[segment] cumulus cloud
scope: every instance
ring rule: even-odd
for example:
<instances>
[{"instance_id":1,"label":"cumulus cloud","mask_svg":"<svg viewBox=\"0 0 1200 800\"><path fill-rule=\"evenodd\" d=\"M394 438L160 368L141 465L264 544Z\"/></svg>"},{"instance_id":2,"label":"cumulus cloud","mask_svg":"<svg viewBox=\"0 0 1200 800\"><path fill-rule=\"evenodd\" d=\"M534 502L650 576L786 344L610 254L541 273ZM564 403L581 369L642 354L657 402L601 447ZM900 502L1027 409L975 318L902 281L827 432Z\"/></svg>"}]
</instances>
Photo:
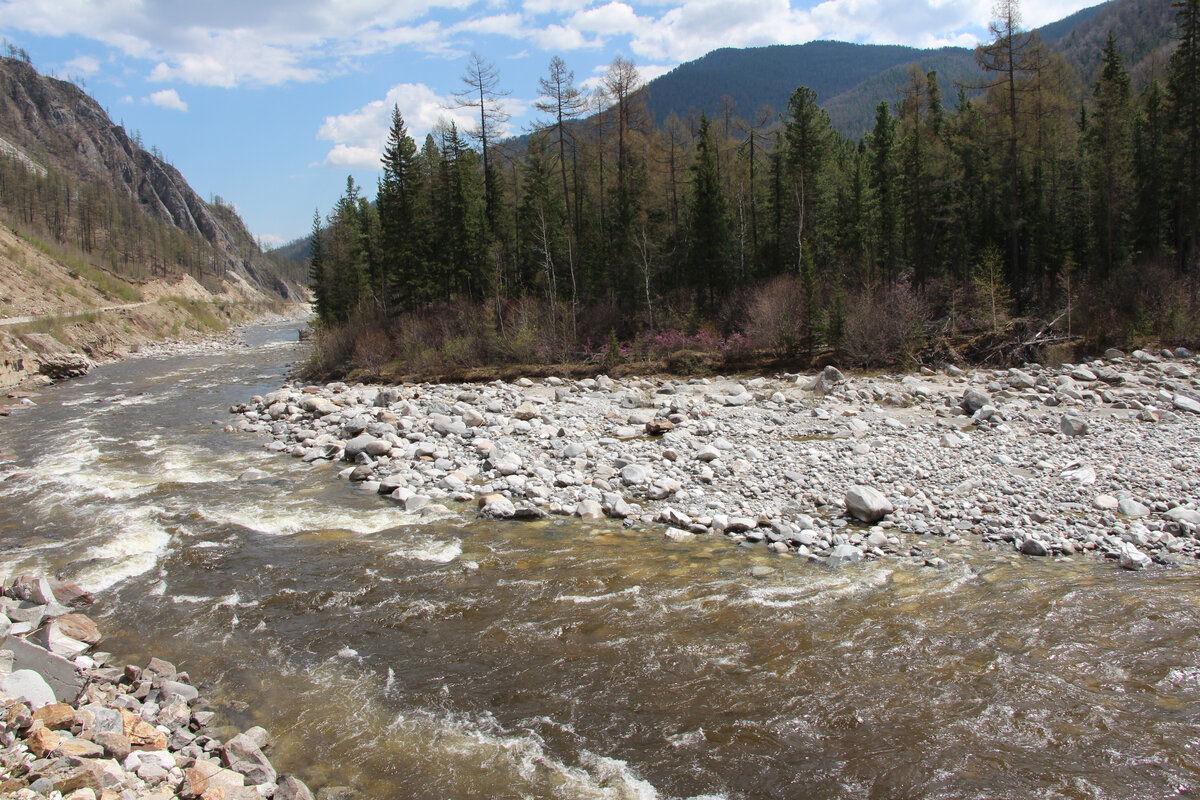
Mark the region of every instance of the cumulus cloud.
<instances>
[{"instance_id":1,"label":"cumulus cloud","mask_svg":"<svg viewBox=\"0 0 1200 800\"><path fill-rule=\"evenodd\" d=\"M80 55L66 62L64 66L70 74L90 75L96 73L100 67L100 61L96 57L89 55Z\"/></svg>"},{"instance_id":2,"label":"cumulus cloud","mask_svg":"<svg viewBox=\"0 0 1200 800\"><path fill-rule=\"evenodd\" d=\"M645 61L671 65L698 57L717 47L801 43L819 38L921 46L970 45L985 31L993 0L762 0L255 0L209 0L203 3L180 3L175 0L3 0L0 4L0 28L46 36L78 36L100 42L123 54L149 63L151 79L210 86L273 85L316 80L354 66L356 59L404 47L449 57L476 48L473 38L488 35L558 53L601 48L622 49ZM1025 8L1025 23L1031 28L1070 14L1096 0L1046 0ZM99 65L83 58L76 70Z\"/></svg>"},{"instance_id":3,"label":"cumulus cloud","mask_svg":"<svg viewBox=\"0 0 1200 800\"><path fill-rule=\"evenodd\" d=\"M398 107L403 115L409 134L419 143L442 119L455 123L462 132L471 129L476 121L472 108L456 108L453 98L438 94L424 83L403 83L392 87L384 97L347 113L327 117L318 132L318 139L335 143L324 160L327 165L340 167L377 168L391 125L392 106ZM505 110L514 115L522 114L528 103L507 97L504 101ZM509 132L501 129L497 134L504 135Z\"/></svg>"},{"instance_id":4,"label":"cumulus cloud","mask_svg":"<svg viewBox=\"0 0 1200 800\"><path fill-rule=\"evenodd\" d=\"M165 109L187 112L188 108L186 102L182 100L175 89L165 89L153 93L146 98L146 102Z\"/></svg>"},{"instance_id":5,"label":"cumulus cloud","mask_svg":"<svg viewBox=\"0 0 1200 800\"><path fill-rule=\"evenodd\" d=\"M325 0L257 0L253 4L230 0L210 0L204 3L180 3L168 0L7 0L0 7L0 27L45 36L78 36L101 42L128 56L154 62L151 78L214 86L273 85L318 79L338 64L338 59L368 54L402 45L435 48L443 45L436 21L424 19L434 10L467 8L474 0L354 0L348 3Z\"/></svg>"}]
</instances>

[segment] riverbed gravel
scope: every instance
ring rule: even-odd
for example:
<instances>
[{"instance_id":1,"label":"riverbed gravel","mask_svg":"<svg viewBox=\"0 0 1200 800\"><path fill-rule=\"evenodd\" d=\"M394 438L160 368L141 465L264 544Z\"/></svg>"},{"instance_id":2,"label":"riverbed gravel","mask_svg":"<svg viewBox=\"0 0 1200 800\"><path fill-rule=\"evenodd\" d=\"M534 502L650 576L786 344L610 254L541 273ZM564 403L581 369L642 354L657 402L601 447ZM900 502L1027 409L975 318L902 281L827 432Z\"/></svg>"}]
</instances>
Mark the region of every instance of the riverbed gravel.
<instances>
[{"instance_id":1,"label":"riverbed gravel","mask_svg":"<svg viewBox=\"0 0 1200 800\"><path fill-rule=\"evenodd\" d=\"M747 378L529 379L481 384L291 385L230 408L239 417L227 429L268 436L267 448L315 464L339 462L337 474L416 518L476 516L505 521L571 515L588 520L612 519L680 543L705 534L725 536L730 544L831 565L885 557L910 558L937 568L962 547L1008 548L1033 558L1095 556L1130 570L1184 563L1200 557L1200 358L1181 349L1124 353L1112 350L1086 363L999 369L923 369L917 374L845 375L831 366L820 373Z\"/></svg>"}]
</instances>

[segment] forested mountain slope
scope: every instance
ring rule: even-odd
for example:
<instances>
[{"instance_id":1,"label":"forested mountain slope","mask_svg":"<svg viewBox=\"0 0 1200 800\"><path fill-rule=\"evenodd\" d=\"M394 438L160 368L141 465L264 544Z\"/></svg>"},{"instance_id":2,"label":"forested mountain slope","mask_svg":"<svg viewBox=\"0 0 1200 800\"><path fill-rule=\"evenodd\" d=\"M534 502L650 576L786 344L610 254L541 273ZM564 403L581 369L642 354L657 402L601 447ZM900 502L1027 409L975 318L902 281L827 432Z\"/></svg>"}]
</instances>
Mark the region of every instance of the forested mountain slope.
<instances>
[{"instance_id":1,"label":"forested mountain slope","mask_svg":"<svg viewBox=\"0 0 1200 800\"><path fill-rule=\"evenodd\" d=\"M98 103L75 84L39 74L31 65L16 57L0 59L0 154L0 173L0 208L16 223L51 238L59 245L74 247L103 266L131 278L187 272L197 279L230 280L284 297L294 294L293 285L303 277L288 266L263 255L230 204L205 202L160 154L148 152L119 125L115 125Z\"/></svg>"},{"instance_id":2,"label":"forested mountain slope","mask_svg":"<svg viewBox=\"0 0 1200 800\"><path fill-rule=\"evenodd\" d=\"M936 71L947 102L953 102L958 86L977 87L985 82L972 49L951 47L929 50L889 45L871 45L821 41L802 44L739 49L723 48L680 66L647 84L647 106L659 124L672 112L683 116L705 110L711 118L723 115L730 100L738 115L748 118L766 103L781 113L796 86L811 87L841 133L858 138L872 126L876 107L881 100L896 101L905 82L910 64L917 63L924 72ZM1115 0L1080 11L1036 30L1041 39L1076 68L1085 86L1095 81L1100 62L1100 51L1110 29L1118 33L1125 61L1138 89L1154 69L1163 70L1173 42L1174 14L1170 0Z\"/></svg>"}]
</instances>

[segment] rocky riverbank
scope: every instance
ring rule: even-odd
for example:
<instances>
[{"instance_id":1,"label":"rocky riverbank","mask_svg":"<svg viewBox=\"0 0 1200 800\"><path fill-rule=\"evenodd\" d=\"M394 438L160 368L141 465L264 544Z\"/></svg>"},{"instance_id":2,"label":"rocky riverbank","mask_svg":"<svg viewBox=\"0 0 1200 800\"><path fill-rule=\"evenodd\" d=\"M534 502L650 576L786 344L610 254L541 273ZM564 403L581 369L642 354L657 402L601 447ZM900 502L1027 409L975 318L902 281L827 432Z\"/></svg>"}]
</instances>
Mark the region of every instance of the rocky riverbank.
<instances>
[{"instance_id":1,"label":"rocky riverbank","mask_svg":"<svg viewBox=\"0 0 1200 800\"><path fill-rule=\"evenodd\" d=\"M238 732L222 725L216 712L205 702L187 674L167 662L152 657L146 666L110 666L112 655L93 649L103 639L96 623L76 609L92 604L92 598L75 584L53 584L45 579L22 577L5 587L0 598L0 628L5 633L0 659L0 798L67 800L261 800L312 800L312 792L296 777L279 775L264 752L270 750L271 738L261 726Z\"/></svg>"},{"instance_id":2,"label":"rocky riverbank","mask_svg":"<svg viewBox=\"0 0 1200 800\"><path fill-rule=\"evenodd\" d=\"M413 520L433 515L520 519L569 514L586 520L619 519L680 542L696 535L725 535L733 544L832 565L881 557L911 558L938 568L965 545L1013 549L1030 556L1070 557L1092 553L1134 570L1200 558L1200 360L1185 350L1107 354L1086 364L1017 369L923 370L918 375L846 376L831 367L819 374L733 379L544 379L480 385L290 386L230 409L240 417L231 429L270 436L267 448L311 463L346 462L336 474L394 503ZM244 481L267 477L247 471Z\"/></svg>"}]
</instances>

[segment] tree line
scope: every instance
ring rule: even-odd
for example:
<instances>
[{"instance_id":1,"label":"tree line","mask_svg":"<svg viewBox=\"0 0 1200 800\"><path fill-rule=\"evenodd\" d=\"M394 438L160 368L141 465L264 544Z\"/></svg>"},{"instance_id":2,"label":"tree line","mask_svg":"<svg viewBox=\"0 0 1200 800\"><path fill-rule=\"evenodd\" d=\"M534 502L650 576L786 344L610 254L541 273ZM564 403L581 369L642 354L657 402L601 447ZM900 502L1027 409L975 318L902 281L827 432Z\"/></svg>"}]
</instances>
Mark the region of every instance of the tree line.
<instances>
[{"instance_id":1,"label":"tree line","mask_svg":"<svg viewBox=\"0 0 1200 800\"><path fill-rule=\"evenodd\" d=\"M812 89L798 87L781 114L766 106L742 117L729 103L716 118L670 115L657 126L649 119L636 65L618 56L598 91L585 93L557 56L538 85L545 121L519 140L499 140L504 104L495 67L473 55L459 100L479 117L470 131L442 123L418 146L395 108L373 204L352 179L328 216L314 216L310 278L320 319L329 325L365 318L385 320L435 304L487 309L501 325L507 302L536 299L565 345L614 332L624 339L646 329L711 327L720 336L749 331L774 298L790 297L788 343L769 345L794 352L840 346L849 316L868 293L898 289L920 296L924 314L947 325L996 324L1008 312L1059 318L1070 310L1106 335L1194 336L1194 327L1161 329L1162 297L1141 291L1148 282L1171 281L1184 313L1198 310L1195 277L1200 244L1200 0L1176 1L1177 43L1168 63L1135 93L1114 33L1102 47L1100 76L1090 85L1021 22L1018 0L1001 0L991 27L991 39L975 53L986 79L975 85L942 86L936 73L911 67L896 103L879 102L871 133L855 141L838 134Z\"/></svg>"}]
</instances>

